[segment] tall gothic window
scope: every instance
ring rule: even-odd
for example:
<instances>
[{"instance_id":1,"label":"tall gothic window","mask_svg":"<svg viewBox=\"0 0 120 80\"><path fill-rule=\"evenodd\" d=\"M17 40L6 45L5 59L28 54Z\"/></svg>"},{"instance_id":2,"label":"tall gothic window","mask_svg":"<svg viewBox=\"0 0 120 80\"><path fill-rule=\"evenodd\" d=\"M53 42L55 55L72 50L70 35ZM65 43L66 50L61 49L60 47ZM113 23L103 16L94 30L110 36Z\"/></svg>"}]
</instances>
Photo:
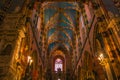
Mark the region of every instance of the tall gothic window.
<instances>
[{"instance_id":1,"label":"tall gothic window","mask_svg":"<svg viewBox=\"0 0 120 80\"><path fill-rule=\"evenodd\" d=\"M58 57L55 61L55 71L61 70L62 72L63 70L63 61L59 58Z\"/></svg>"}]
</instances>

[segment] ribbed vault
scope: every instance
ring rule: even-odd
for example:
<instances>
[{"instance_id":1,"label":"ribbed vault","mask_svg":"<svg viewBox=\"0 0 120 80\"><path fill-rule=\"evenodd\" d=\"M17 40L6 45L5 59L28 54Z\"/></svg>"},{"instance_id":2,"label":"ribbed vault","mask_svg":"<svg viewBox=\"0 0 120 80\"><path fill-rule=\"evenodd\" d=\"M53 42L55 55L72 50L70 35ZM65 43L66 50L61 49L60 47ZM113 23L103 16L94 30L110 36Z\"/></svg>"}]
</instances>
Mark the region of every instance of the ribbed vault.
<instances>
[{"instance_id":1,"label":"ribbed vault","mask_svg":"<svg viewBox=\"0 0 120 80\"><path fill-rule=\"evenodd\" d=\"M43 3L42 8L43 6L43 21L45 32L45 37L47 44L46 43L48 52L49 53L54 50L60 50L70 52L72 51L74 44L75 46L74 42L76 37L75 34L76 36L76 30L75 32L77 25L77 14L79 11L78 3L74 2L45 2L47 3Z\"/></svg>"}]
</instances>

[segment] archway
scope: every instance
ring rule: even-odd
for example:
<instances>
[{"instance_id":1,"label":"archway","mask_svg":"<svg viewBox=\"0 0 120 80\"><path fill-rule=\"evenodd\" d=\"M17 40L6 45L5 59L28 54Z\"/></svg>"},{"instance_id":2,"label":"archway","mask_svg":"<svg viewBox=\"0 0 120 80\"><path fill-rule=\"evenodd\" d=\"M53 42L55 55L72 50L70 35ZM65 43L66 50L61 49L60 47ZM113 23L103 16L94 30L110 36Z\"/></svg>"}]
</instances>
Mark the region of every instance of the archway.
<instances>
[{"instance_id":1,"label":"archway","mask_svg":"<svg viewBox=\"0 0 120 80\"><path fill-rule=\"evenodd\" d=\"M59 71L57 70L65 71L65 60L64 53L60 50L58 50L54 52L53 55L53 63L52 61L53 65L53 71Z\"/></svg>"},{"instance_id":2,"label":"archway","mask_svg":"<svg viewBox=\"0 0 120 80\"><path fill-rule=\"evenodd\" d=\"M54 80L64 80L65 78L66 64L65 56L64 52L60 50L58 50L54 51L54 53L52 55L52 69L53 73L52 78Z\"/></svg>"}]
</instances>

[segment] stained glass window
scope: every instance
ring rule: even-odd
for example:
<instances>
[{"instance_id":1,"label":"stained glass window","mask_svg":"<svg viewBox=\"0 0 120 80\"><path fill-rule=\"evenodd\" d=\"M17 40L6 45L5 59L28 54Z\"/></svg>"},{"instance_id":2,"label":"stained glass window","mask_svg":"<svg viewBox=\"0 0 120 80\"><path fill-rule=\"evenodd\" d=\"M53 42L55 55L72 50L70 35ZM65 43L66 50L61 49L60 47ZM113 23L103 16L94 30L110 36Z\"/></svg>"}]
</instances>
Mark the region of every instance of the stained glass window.
<instances>
[{"instance_id":1,"label":"stained glass window","mask_svg":"<svg viewBox=\"0 0 120 80\"><path fill-rule=\"evenodd\" d=\"M61 59L57 58L55 61L55 71L61 70L62 72L63 70L63 61Z\"/></svg>"}]
</instances>

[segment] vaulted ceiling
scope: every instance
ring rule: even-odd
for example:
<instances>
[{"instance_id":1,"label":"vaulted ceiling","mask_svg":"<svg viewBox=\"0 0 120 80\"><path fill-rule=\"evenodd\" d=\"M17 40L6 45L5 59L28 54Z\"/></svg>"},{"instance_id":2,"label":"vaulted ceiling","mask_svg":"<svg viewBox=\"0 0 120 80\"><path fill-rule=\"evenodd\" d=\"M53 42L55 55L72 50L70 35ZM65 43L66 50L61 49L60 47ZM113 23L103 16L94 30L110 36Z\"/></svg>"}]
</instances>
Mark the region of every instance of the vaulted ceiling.
<instances>
[{"instance_id":1,"label":"vaulted ceiling","mask_svg":"<svg viewBox=\"0 0 120 80\"><path fill-rule=\"evenodd\" d=\"M76 35L75 29L77 25L77 16L78 18L77 13L79 12L79 8L78 3L74 2L46 2L42 5L43 9L43 22L45 30L46 35L46 39L48 47L48 51L51 52L53 50L57 50L55 49L61 50L59 49L64 50L66 50L70 52L73 48L74 42L73 42L75 39L75 33Z\"/></svg>"}]
</instances>

